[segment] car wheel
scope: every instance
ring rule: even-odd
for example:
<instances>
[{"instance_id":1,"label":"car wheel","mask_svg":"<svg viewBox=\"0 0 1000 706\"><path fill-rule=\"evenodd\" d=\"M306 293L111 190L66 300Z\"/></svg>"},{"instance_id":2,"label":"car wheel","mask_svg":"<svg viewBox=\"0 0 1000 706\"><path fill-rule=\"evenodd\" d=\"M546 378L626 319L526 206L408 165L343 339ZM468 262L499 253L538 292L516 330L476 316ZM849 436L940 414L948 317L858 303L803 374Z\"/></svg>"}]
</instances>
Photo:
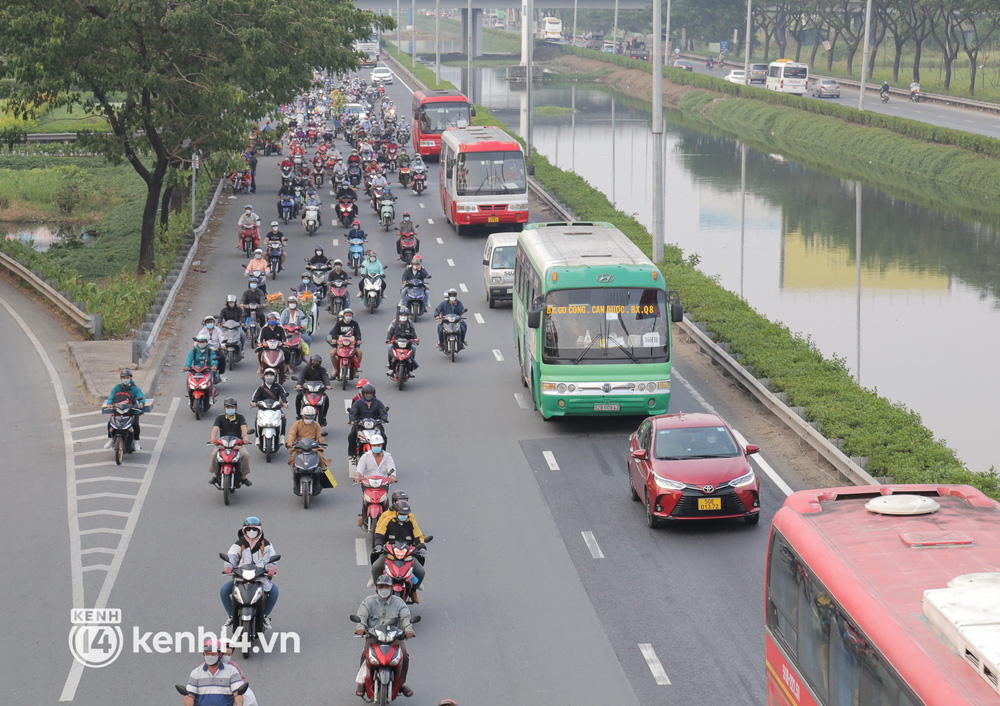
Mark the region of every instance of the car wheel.
<instances>
[{"instance_id":1,"label":"car wheel","mask_svg":"<svg viewBox=\"0 0 1000 706\"><path fill-rule=\"evenodd\" d=\"M634 487L631 477L630 470L627 463L626 472L628 480L630 495L632 501L639 501L640 498Z\"/></svg>"},{"instance_id":2,"label":"car wheel","mask_svg":"<svg viewBox=\"0 0 1000 706\"><path fill-rule=\"evenodd\" d=\"M760 518L760 513L758 513L744 517L745 523L748 525L758 525Z\"/></svg>"},{"instance_id":3,"label":"car wheel","mask_svg":"<svg viewBox=\"0 0 1000 706\"><path fill-rule=\"evenodd\" d=\"M646 518L647 526L652 529L656 528L660 525L658 518L653 513L647 489L644 493L645 498Z\"/></svg>"}]
</instances>

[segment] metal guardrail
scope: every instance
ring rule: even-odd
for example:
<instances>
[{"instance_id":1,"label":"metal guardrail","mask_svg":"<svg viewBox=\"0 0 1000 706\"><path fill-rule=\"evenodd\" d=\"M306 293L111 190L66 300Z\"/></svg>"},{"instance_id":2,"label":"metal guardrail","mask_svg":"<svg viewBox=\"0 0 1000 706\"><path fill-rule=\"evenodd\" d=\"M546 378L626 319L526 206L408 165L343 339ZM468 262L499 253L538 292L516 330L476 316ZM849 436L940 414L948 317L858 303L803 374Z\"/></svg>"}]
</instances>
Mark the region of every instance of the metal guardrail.
<instances>
[{"instance_id":1,"label":"metal guardrail","mask_svg":"<svg viewBox=\"0 0 1000 706\"><path fill-rule=\"evenodd\" d=\"M192 264L201 236L206 232L210 218L217 204L226 182L225 178L220 178L211 202L204 212L201 223L192 230L193 238L182 261L173 268L162 286L169 288L164 296L162 287L154 307L159 309L153 321L142 326L132 346L132 358L134 364L147 360L169 315L181 287ZM182 256L178 254L178 261Z\"/></svg>"},{"instance_id":2,"label":"metal guardrail","mask_svg":"<svg viewBox=\"0 0 1000 706\"><path fill-rule=\"evenodd\" d=\"M5 253L0 253L0 263L9 270L20 277L59 308L67 317L81 328L91 333L95 340L101 340L102 334L102 317L100 312L93 314L88 314L24 265Z\"/></svg>"}]
</instances>

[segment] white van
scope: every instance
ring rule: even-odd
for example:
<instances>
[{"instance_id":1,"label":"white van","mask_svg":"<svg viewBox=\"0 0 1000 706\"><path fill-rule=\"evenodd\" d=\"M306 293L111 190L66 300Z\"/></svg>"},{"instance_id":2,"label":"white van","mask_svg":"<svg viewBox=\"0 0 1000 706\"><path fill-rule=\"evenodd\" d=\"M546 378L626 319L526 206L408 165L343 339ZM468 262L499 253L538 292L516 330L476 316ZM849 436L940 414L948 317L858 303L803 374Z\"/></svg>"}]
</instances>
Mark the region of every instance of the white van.
<instances>
[{"instance_id":1,"label":"white van","mask_svg":"<svg viewBox=\"0 0 1000 706\"><path fill-rule=\"evenodd\" d=\"M517 243L519 234L515 232L494 232L487 240L483 258L484 272L484 283L487 301L490 308L494 308L497 302L503 302L512 301L514 267L516 255Z\"/></svg>"}]
</instances>

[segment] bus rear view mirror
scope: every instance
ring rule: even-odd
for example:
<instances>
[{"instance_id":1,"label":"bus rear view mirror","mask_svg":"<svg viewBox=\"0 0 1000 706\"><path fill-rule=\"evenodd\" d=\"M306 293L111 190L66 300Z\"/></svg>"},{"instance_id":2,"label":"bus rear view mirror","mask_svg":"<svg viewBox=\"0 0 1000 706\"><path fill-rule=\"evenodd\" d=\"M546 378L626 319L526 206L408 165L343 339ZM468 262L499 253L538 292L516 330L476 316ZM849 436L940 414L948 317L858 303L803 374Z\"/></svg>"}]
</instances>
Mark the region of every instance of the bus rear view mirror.
<instances>
[{"instance_id":1,"label":"bus rear view mirror","mask_svg":"<svg viewBox=\"0 0 1000 706\"><path fill-rule=\"evenodd\" d=\"M530 329L540 329L542 309L535 309L527 312L527 324Z\"/></svg>"},{"instance_id":2,"label":"bus rear view mirror","mask_svg":"<svg viewBox=\"0 0 1000 706\"><path fill-rule=\"evenodd\" d=\"M683 309L683 305L678 302L672 302L670 306L671 306L671 321L675 323L682 322L684 314Z\"/></svg>"},{"instance_id":3,"label":"bus rear view mirror","mask_svg":"<svg viewBox=\"0 0 1000 706\"><path fill-rule=\"evenodd\" d=\"M529 164L528 167L528 175L533 177L535 173L535 169L534 164Z\"/></svg>"},{"instance_id":4,"label":"bus rear view mirror","mask_svg":"<svg viewBox=\"0 0 1000 706\"><path fill-rule=\"evenodd\" d=\"M476 117L476 110L474 105L473 105L471 106L470 107L470 116L472 117Z\"/></svg>"}]
</instances>

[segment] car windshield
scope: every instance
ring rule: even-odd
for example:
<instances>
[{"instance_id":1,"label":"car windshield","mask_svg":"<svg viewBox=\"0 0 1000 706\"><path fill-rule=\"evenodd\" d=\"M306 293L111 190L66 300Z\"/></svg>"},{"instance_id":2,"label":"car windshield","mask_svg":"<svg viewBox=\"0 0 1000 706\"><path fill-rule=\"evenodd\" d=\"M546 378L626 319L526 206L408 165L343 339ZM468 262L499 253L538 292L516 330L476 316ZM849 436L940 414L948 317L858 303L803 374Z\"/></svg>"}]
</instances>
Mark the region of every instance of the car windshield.
<instances>
[{"instance_id":1,"label":"car windshield","mask_svg":"<svg viewBox=\"0 0 1000 706\"><path fill-rule=\"evenodd\" d=\"M515 246L497 247L493 253L491 265L491 269L513 269L515 264L516 250Z\"/></svg>"},{"instance_id":2,"label":"car windshield","mask_svg":"<svg viewBox=\"0 0 1000 706\"><path fill-rule=\"evenodd\" d=\"M653 452L654 459L666 460L697 459L704 458L730 458L738 456L740 452L739 446L727 428L722 426L707 426L705 427L690 427L659 430L656 435Z\"/></svg>"},{"instance_id":3,"label":"car windshield","mask_svg":"<svg viewBox=\"0 0 1000 706\"><path fill-rule=\"evenodd\" d=\"M450 127L464 127L470 125L470 107L467 102L435 102L422 105L419 110L419 123L421 131L426 134L438 134Z\"/></svg>"},{"instance_id":4,"label":"car windshield","mask_svg":"<svg viewBox=\"0 0 1000 706\"><path fill-rule=\"evenodd\" d=\"M526 194L526 183L523 154L519 151L460 153L457 159L457 195L494 194Z\"/></svg>"},{"instance_id":5,"label":"car windshield","mask_svg":"<svg viewBox=\"0 0 1000 706\"><path fill-rule=\"evenodd\" d=\"M669 312L663 290L636 288L559 289L545 296L543 361L547 363L573 365L584 363L661 363L669 360Z\"/></svg>"}]
</instances>

